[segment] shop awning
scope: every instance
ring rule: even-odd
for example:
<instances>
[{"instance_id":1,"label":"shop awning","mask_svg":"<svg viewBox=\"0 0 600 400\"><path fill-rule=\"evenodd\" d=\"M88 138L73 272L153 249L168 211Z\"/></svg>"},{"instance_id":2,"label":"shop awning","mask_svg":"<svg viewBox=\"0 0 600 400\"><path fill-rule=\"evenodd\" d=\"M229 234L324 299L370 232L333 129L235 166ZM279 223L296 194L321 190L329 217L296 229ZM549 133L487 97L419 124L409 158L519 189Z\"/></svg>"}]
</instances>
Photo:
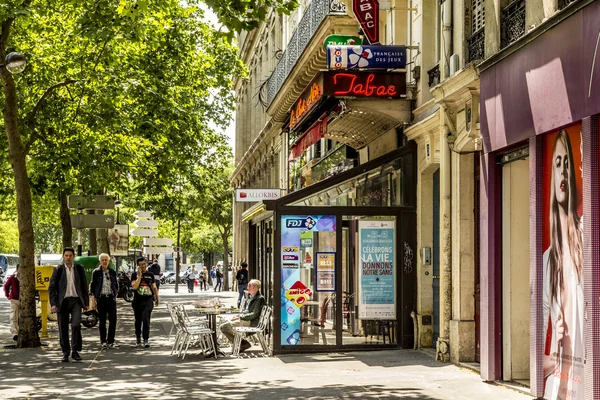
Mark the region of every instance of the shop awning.
<instances>
[{"instance_id":1,"label":"shop awning","mask_svg":"<svg viewBox=\"0 0 600 400\"><path fill-rule=\"evenodd\" d=\"M326 132L324 137L350 146L356 149L362 148L386 132L399 126L410 123L411 115L409 100L388 100L382 99L374 100L370 99L360 100L340 100L341 108L339 112L330 114Z\"/></svg>"},{"instance_id":2,"label":"shop awning","mask_svg":"<svg viewBox=\"0 0 600 400\"><path fill-rule=\"evenodd\" d=\"M305 150L325 136L327 129L327 116L325 113L321 118L311 125L311 127L295 142L290 150L290 154L288 160L291 161L299 157Z\"/></svg>"}]
</instances>

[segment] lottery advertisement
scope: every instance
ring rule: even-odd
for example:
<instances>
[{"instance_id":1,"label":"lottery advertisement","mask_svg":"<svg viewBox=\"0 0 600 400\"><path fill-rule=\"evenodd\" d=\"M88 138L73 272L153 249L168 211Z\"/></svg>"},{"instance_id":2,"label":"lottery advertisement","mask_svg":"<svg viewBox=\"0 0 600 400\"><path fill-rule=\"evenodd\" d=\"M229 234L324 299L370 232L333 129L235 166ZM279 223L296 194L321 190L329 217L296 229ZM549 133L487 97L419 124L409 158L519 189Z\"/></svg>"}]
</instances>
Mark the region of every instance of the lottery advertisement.
<instances>
[{"instance_id":1,"label":"lottery advertisement","mask_svg":"<svg viewBox=\"0 0 600 400\"><path fill-rule=\"evenodd\" d=\"M301 309L306 302L312 299L314 288L307 282L303 282L301 276L301 267L305 269L306 261L306 256L308 245L312 245L312 236L306 232L336 232L336 216L284 216L281 219L281 257L280 261L281 269L281 345L300 345L300 323Z\"/></svg>"},{"instance_id":2,"label":"lottery advertisement","mask_svg":"<svg viewBox=\"0 0 600 400\"><path fill-rule=\"evenodd\" d=\"M359 319L376 320L396 320L395 289L396 272L395 263L395 221L373 220L359 220L359 242L360 256L358 260L359 295Z\"/></svg>"}]
</instances>

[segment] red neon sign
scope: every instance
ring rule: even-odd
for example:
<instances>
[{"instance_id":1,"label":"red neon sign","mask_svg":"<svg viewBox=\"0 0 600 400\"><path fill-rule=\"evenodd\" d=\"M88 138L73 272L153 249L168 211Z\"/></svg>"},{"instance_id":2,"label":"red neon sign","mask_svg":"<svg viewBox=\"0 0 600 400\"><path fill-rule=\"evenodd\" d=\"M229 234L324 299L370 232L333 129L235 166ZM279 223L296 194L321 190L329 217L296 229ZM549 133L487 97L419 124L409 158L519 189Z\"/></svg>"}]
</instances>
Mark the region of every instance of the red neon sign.
<instances>
[{"instance_id":1,"label":"red neon sign","mask_svg":"<svg viewBox=\"0 0 600 400\"><path fill-rule=\"evenodd\" d=\"M353 11L365 34L370 44L374 44L379 43L379 4L378 0L353 0Z\"/></svg>"},{"instance_id":2,"label":"red neon sign","mask_svg":"<svg viewBox=\"0 0 600 400\"><path fill-rule=\"evenodd\" d=\"M361 79L357 82L358 77L354 74L346 73L338 73L333 78L334 87L339 88L334 91L334 95L342 96L381 97L395 97L397 94L395 85L384 86L386 85L372 85L376 75L372 73L367 76L366 82L362 83Z\"/></svg>"}]
</instances>

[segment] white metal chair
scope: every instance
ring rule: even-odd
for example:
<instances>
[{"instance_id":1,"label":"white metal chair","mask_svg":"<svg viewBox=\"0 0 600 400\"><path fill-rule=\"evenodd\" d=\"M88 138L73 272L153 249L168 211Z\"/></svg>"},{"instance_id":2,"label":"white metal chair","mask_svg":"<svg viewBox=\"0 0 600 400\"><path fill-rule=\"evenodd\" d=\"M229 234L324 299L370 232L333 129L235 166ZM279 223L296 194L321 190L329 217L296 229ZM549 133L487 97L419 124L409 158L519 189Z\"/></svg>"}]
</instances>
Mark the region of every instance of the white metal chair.
<instances>
[{"instance_id":1,"label":"white metal chair","mask_svg":"<svg viewBox=\"0 0 600 400\"><path fill-rule=\"evenodd\" d=\"M265 334L269 325L272 308L266 305L262 308L259 318L259 324L255 327L234 327L235 335L232 350L232 355L239 358L242 339L250 335L256 334L260 343L264 353L270 356L270 349L266 340Z\"/></svg>"},{"instance_id":2,"label":"white metal chair","mask_svg":"<svg viewBox=\"0 0 600 400\"><path fill-rule=\"evenodd\" d=\"M190 345L198 345L203 352L210 351L216 355L216 347L213 338L213 332L203 324L199 325L192 325L183 305L175 305L170 307L170 311L177 331L175 342L173 345L171 353L176 352L178 356L184 359Z\"/></svg>"}]
</instances>

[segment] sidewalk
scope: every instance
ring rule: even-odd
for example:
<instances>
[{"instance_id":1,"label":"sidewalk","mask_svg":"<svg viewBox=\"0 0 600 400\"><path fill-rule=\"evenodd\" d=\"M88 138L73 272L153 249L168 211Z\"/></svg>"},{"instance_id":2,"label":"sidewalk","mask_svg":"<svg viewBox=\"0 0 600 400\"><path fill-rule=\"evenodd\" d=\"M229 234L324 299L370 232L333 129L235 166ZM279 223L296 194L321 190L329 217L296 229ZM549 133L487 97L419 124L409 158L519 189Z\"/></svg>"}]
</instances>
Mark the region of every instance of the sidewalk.
<instances>
[{"instance_id":1,"label":"sidewalk","mask_svg":"<svg viewBox=\"0 0 600 400\"><path fill-rule=\"evenodd\" d=\"M161 289L161 304L152 314L150 349L136 348L133 330L133 313L129 303L119 300L117 335L118 350L99 350L98 328L82 328L84 342L81 363L60 363L61 354L57 338L41 339L48 345L40 349L5 349L4 345L12 344L8 330L8 317L9 303L4 297L0 298L0 398L81 399L154 399L212 398L217 399L409 399L526 399L532 398L498 385L484 383L477 374L450 364L437 362L426 352L409 350L290 355L266 358L259 355L259 348L255 346L245 353L245 358L232 358L206 359L192 348L184 361L169 355L172 342L167 338L172 325L164 303L171 301L192 301L197 299L218 297L227 305L235 305L237 293L211 291L189 294L184 286L180 286L180 294L175 294L172 285ZM50 325L50 336L58 336L56 323Z\"/></svg>"}]
</instances>

